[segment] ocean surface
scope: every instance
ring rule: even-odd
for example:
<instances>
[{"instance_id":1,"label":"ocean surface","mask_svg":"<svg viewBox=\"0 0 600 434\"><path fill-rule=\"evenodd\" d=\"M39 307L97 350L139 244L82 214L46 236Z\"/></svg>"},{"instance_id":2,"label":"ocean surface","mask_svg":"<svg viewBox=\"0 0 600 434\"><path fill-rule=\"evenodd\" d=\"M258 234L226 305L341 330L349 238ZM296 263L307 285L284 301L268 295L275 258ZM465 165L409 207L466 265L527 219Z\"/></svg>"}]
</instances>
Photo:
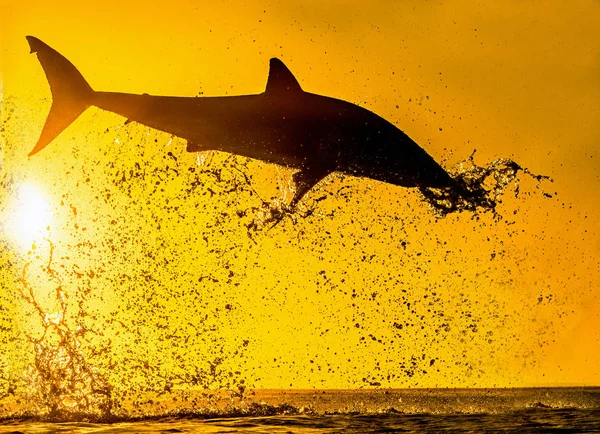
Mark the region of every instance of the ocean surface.
<instances>
[{"instance_id":1,"label":"ocean surface","mask_svg":"<svg viewBox=\"0 0 600 434\"><path fill-rule=\"evenodd\" d=\"M168 410L129 418L121 416L101 423L85 421L85 415L76 421L62 420L46 416L27 415L4 417L0 424L0 433L258 433L328 433L351 432L365 433L402 432L512 432L517 433L600 432L600 388L529 388L525 389L428 389L358 390L263 390L249 393L247 398L224 407Z\"/></svg>"}]
</instances>

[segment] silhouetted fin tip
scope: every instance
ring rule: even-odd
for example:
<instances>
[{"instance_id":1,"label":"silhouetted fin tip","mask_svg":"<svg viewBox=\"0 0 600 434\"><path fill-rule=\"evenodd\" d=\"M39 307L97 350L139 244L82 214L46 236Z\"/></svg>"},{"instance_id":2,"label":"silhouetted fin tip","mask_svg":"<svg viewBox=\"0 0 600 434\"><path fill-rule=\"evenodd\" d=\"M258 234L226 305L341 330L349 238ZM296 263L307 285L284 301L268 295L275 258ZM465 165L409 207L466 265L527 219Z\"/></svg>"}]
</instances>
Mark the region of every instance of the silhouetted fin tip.
<instances>
[{"instance_id":1,"label":"silhouetted fin tip","mask_svg":"<svg viewBox=\"0 0 600 434\"><path fill-rule=\"evenodd\" d=\"M45 46L46 44L42 42L42 41L35 37L27 35L26 38L29 44L30 48L30 54L37 52L38 50L41 46Z\"/></svg>"},{"instance_id":2,"label":"silhouetted fin tip","mask_svg":"<svg viewBox=\"0 0 600 434\"><path fill-rule=\"evenodd\" d=\"M266 87L266 92L289 91L297 91L302 92L302 89L297 80L292 73L280 59L276 58L270 58L270 67L268 81Z\"/></svg>"}]
</instances>

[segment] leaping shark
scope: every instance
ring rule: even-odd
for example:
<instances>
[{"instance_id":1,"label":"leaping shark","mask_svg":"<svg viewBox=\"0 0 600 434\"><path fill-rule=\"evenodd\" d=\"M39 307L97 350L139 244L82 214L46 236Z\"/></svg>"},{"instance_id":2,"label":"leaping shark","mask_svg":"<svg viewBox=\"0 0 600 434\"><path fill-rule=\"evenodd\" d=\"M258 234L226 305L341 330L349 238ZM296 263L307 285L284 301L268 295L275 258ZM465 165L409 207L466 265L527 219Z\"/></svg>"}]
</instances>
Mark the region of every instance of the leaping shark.
<instances>
[{"instance_id":1,"label":"leaping shark","mask_svg":"<svg viewBox=\"0 0 600 434\"><path fill-rule=\"evenodd\" d=\"M359 177L365 177L404 187L426 187L448 189L456 186L455 180L423 149L397 127L369 110L345 101L304 91L294 76L281 60L272 57L265 91L261 94L217 97L171 97L95 91L91 87L73 64L58 52L34 36L26 36L32 53L36 53L48 80L52 96L52 105L38 142L30 153L30 157L43 149L91 105L121 115L127 119L187 140L187 152L217 150L297 169L293 176L296 191L289 205L291 209L323 178L335 171Z\"/></svg>"}]
</instances>

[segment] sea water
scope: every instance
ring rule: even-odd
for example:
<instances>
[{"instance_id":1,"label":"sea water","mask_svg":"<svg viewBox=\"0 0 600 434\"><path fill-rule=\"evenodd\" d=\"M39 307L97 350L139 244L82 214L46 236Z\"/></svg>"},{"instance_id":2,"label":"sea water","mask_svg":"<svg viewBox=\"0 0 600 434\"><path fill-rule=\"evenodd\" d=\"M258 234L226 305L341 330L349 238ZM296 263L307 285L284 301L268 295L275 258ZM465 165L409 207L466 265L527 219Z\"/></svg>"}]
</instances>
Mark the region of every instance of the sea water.
<instances>
[{"instance_id":1,"label":"sea water","mask_svg":"<svg viewBox=\"0 0 600 434\"><path fill-rule=\"evenodd\" d=\"M169 403L161 403L151 412L131 418L117 417L94 423L87 421L84 414L79 421L60 420L51 416L37 417L32 415L4 418L0 425L0 433L98 433L102 432L121 433L146 433L186 432L193 433L253 432L298 433L375 432L600 432L600 388L520 388L516 389L425 389L319 390L261 390L249 392L247 397L211 404L204 407L185 408L180 403L167 410Z\"/></svg>"}]
</instances>

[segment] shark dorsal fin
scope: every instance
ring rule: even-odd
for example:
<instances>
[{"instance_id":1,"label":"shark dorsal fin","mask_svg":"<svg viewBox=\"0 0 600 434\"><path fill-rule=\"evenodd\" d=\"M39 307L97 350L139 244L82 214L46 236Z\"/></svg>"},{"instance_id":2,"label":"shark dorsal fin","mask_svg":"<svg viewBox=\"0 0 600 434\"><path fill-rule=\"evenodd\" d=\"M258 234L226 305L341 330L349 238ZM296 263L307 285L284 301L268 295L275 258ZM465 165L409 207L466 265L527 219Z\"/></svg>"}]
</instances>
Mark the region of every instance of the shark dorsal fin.
<instances>
[{"instance_id":1,"label":"shark dorsal fin","mask_svg":"<svg viewBox=\"0 0 600 434\"><path fill-rule=\"evenodd\" d=\"M295 92L302 92L302 89L294 76L281 60L273 57L270 61L270 67L268 81L266 87L266 93Z\"/></svg>"}]
</instances>

